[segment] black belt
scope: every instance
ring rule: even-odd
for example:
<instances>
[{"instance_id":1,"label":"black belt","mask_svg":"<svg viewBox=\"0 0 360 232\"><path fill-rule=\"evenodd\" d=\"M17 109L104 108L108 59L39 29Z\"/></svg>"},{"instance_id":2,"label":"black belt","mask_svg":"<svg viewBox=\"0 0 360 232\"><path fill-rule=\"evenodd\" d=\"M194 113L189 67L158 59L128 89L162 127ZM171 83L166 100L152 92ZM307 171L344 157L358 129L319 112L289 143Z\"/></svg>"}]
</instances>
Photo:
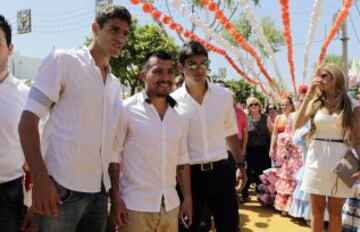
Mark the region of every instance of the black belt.
<instances>
[{"instance_id":1,"label":"black belt","mask_svg":"<svg viewBox=\"0 0 360 232\"><path fill-rule=\"evenodd\" d=\"M219 167L225 165L227 163L227 159L223 159L221 160L207 163L197 164L191 165L191 168L194 169L202 171L210 171L216 168L217 167Z\"/></svg>"},{"instance_id":2,"label":"black belt","mask_svg":"<svg viewBox=\"0 0 360 232\"><path fill-rule=\"evenodd\" d=\"M4 190L4 189L12 187L17 185L21 183L22 183L23 179L23 177L20 177L14 180L2 183L0 183L0 190Z\"/></svg>"},{"instance_id":3,"label":"black belt","mask_svg":"<svg viewBox=\"0 0 360 232\"><path fill-rule=\"evenodd\" d=\"M318 138L314 138L314 140L322 141L329 142L344 143L344 140L338 139L332 139Z\"/></svg>"}]
</instances>

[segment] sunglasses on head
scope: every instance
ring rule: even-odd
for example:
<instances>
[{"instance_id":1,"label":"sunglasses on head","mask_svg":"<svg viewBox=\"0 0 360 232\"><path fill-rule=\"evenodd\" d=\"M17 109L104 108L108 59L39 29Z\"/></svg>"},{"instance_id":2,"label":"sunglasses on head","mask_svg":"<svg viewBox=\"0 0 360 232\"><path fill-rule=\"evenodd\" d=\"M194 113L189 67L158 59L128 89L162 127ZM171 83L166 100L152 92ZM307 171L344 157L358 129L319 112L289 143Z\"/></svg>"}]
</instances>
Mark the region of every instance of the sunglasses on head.
<instances>
[{"instance_id":1,"label":"sunglasses on head","mask_svg":"<svg viewBox=\"0 0 360 232\"><path fill-rule=\"evenodd\" d=\"M186 65L191 71L195 71L196 70L200 67L205 70L208 70L210 62L208 61L210 60L205 60L199 63L194 62L190 62Z\"/></svg>"},{"instance_id":2,"label":"sunglasses on head","mask_svg":"<svg viewBox=\"0 0 360 232\"><path fill-rule=\"evenodd\" d=\"M250 106L249 107L255 106L259 106L259 104L257 103L252 103L248 105Z\"/></svg>"}]
</instances>

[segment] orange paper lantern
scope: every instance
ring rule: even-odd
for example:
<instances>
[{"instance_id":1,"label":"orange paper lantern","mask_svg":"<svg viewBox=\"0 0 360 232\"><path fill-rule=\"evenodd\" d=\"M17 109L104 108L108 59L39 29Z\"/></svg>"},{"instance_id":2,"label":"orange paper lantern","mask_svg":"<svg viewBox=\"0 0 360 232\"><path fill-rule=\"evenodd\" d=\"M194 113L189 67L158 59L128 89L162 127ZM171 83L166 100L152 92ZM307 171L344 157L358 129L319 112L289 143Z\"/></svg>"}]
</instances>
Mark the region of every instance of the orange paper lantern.
<instances>
[{"instance_id":1,"label":"orange paper lantern","mask_svg":"<svg viewBox=\"0 0 360 232\"><path fill-rule=\"evenodd\" d=\"M223 15L221 11L220 10L216 10L215 15L217 19L220 19Z\"/></svg>"},{"instance_id":2,"label":"orange paper lantern","mask_svg":"<svg viewBox=\"0 0 360 232\"><path fill-rule=\"evenodd\" d=\"M219 18L220 25L221 24L223 25L228 22L227 18L223 15L221 15L223 16Z\"/></svg>"},{"instance_id":3,"label":"orange paper lantern","mask_svg":"<svg viewBox=\"0 0 360 232\"><path fill-rule=\"evenodd\" d=\"M202 5L206 5L209 4L209 0L202 0L200 1Z\"/></svg>"},{"instance_id":4,"label":"orange paper lantern","mask_svg":"<svg viewBox=\"0 0 360 232\"><path fill-rule=\"evenodd\" d=\"M162 22L165 24L170 24L172 20L170 16L164 15L162 19Z\"/></svg>"},{"instance_id":5,"label":"orange paper lantern","mask_svg":"<svg viewBox=\"0 0 360 232\"><path fill-rule=\"evenodd\" d=\"M176 29L177 32L181 34L182 34L184 30L182 26L180 25L178 25Z\"/></svg>"},{"instance_id":6,"label":"orange paper lantern","mask_svg":"<svg viewBox=\"0 0 360 232\"><path fill-rule=\"evenodd\" d=\"M233 27L231 23L232 22L228 22L224 24L224 28L227 30L229 30Z\"/></svg>"},{"instance_id":7,"label":"orange paper lantern","mask_svg":"<svg viewBox=\"0 0 360 232\"><path fill-rule=\"evenodd\" d=\"M151 3L149 2L147 2L143 4L142 8L143 12L148 13L150 13L153 9L153 7Z\"/></svg>"},{"instance_id":8,"label":"orange paper lantern","mask_svg":"<svg viewBox=\"0 0 360 232\"><path fill-rule=\"evenodd\" d=\"M186 31L185 30L184 35L186 38L190 38L191 35L190 32Z\"/></svg>"},{"instance_id":9,"label":"orange paper lantern","mask_svg":"<svg viewBox=\"0 0 360 232\"><path fill-rule=\"evenodd\" d=\"M208 5L209 12L210 11L216 11L218 8L216 3L212 2Z\"/></svg>"},{"instance_id":10,"label":"orange paper lantern","mask_svg":"<svg viewBox=\"0 0 360 232\"><path fill-rule=\"evenodd\" d=\"M130 0L131 4L136 5L140 3L142 1L140 0Z\"/></svg>"},{"instance_id":11,"label":"orange paper lantern","mask_svg":"<svg viewBox=\"0 0 360 232\"><path fill-rule=\"evenodd\" d=\"M161 16L161 12L158 10L153 10L152 12L152 16L154 20L159 20Z\"/></svg>"},{"instance_id":12,"label":"orange paper lantern","mask_svg":"<svg viewBox=\"0 0 360 232\"><path fill-rule=\"evenodd\" d=\"M170 29L175 30L177 27L177 23L173 22L170 24Z\"/></svg>"}]
</instances>

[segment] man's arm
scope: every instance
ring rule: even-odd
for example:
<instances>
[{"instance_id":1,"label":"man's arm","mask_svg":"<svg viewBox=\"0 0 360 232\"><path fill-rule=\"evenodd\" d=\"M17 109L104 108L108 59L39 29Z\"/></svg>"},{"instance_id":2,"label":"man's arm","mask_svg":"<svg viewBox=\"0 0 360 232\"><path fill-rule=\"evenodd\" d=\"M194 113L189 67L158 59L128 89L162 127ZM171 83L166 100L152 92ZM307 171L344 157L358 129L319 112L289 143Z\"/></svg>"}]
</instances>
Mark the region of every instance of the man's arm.
<instances>
[{"instance_id":1,"label":"man's arm","mask_svg":"<svg viewBox=\"0 0 360 232\"><path fill-rule=\"evenodd\" d=\"M243 132L242 137L243 138L242 145L242 155L245 159L245 154L247 146L248 140L248 129L247 124L243 127L242 132Z\"/></svg>"},{"instance_id":2,"label":"man's arm","mask_svg":"<svg viewBox=\"0 0 360 232\"><path fill-rule=\"evenodd\" d=\"M242 147L241 147L239 138L238 138L237 134L236 134L226 137L226 141L229 149L236 163L239 164L243 162L245 157L242 151Z\"/></svg>"},{"instance_id":3,"label":"man's arm","mask_svg":"<svg viewBox=\"0 0 360 232\"><path fill-rule=\"evenodd\" d=\"M28 164L33 182L33 188L32 201L34 212L42 215L53 216L58 216L58 205L60 204L60 200L58 196L57 191L53 182L49 177L47 169L45 165L41 154L40 143L40 139L38 126L39 124L39 117L33 113L29 111L24 111L22 114L19 125L19 133L21 144L23 149L27 164Z\"/></svg>"},{"instance_id":4,"label":"man's arm","mask_svg":"<svg viewBox=\"0 0 360 232\"><path fill-rule=\"evenodd\" d=\"M122 108L120 118L118 122L115 137L113 146L113 150L110 163L108 169L111 183L110 194L110 201L111 205L110 212L110 219L115 226L125 226L128 220L128 216L126 206L121 196L121 190L119 185L120 181L120 166L121 158L123 154L123 147L126 139L127 131L127 113L126 108Z\"/></svg>"},{"instance_id":5,"label":"man's arm","mask_svg":"<svg viewBox=\"0 0 360 232\"><path fill-rule=\"evenodd\" d=\"M226 137L227 144L230 151L233 156L236 163L237 168L236 175L236 179L237 183L236 188L237 192L239 192L244 188L247 181L246 167L245 156L245 152L242 151L239 140L237 134L235 134L230 136Z\"/></svg>"},{"instance_id":6,"label":"man's arm","mask_svg":"<svg viewBox=\"0 0 360 232\"><path fill-rule=\"evenodd\" d=\"M182 192L184 200L181 206L180 216L187 217L188 221L187 226L190 226L192 223L192 197L191 184L190 169L190 165L188 164L184 164L182 165L178 165L177 170L177 172L180 188Z\"/></svg>"}]
</instances>

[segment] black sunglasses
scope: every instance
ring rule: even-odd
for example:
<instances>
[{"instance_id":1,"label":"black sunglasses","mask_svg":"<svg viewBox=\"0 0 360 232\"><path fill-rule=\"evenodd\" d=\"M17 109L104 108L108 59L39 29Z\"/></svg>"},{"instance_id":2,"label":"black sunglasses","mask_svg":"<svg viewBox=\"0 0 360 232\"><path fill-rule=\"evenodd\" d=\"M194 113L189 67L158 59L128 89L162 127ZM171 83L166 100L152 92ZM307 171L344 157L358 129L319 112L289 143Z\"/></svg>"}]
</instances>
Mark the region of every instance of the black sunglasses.
<instances>
[{"instance_id":1,"label":"black sunglasses","mask_svg":"<svg viewBox=\"0 0 360 232\"><path fill-rule=\"evenodd\" d=\"M192 62L185 65L192 71L195 71L196 70L200 67L205 70L208 70L210 62L209 60L205 60L199 63Z\"/></svg>"},{"instance_id":2,"label":"black sunglasses","mask_svg":"<svg viewBox=\"0 0 360 232\"><path fill-rule=\"evenodd\" d=\"M253 104L249 104L249 107L255 106L259 106L259 104L257 103L251 103Z\"/></svg>"}]
</instances>

